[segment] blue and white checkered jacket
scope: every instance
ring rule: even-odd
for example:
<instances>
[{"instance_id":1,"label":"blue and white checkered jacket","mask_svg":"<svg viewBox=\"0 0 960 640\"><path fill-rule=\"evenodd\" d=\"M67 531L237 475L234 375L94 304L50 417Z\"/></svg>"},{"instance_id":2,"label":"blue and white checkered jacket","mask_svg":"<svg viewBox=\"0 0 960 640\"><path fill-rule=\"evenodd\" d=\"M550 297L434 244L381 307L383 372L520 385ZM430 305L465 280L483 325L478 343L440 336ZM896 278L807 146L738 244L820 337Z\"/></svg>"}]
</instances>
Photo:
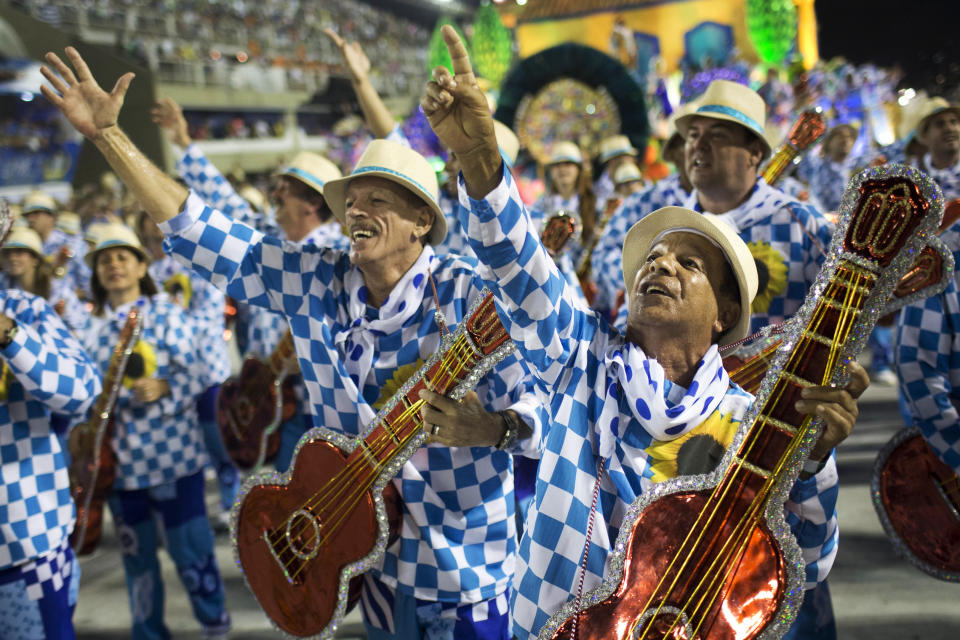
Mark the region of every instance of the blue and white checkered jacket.
<instances>
[{"instance_id":1,"label":"blue and white checkered jacket","mask_svg":"<svg viewBox=\"0 0 960 640\"><path fill-rule=\"evenodd\" d=\"M619 414L606 428L616 423L614 456L605 460L598 459L599 418L608 387L618 379L603 366L606 348L625 339L598 314L570 305L565 283L540 243L509 175L483 201L470 200L461 181L461 214L475 250L482 259L481 274L496 295L504 324L523 356L550 391L550 414L554 420L545 430L534 505L529 514L521 543L512 606L515 634L522 640L537 633L552 614L577 594L578 567L586 542L586 532L598 464L605 465L597 514L599 526L594 529L584 591L598 587L626 508L653 483L652 435L641 426L621 396ZM818 475L794 485L785 512L805 557L808 588L825 578L836 554L837 532L835 513L837 480L835 464L831 461ZM751 397L737 387L730 388L718 410L733 423L738 422L751 403ZM667 397L680 400L686 391L672 384Z\"/></svg>"},{"instance_id":2,"label":"blue and white checkered jacket","mask_svg":"<svg viewBox=\"0 0 960 640\"><path fill-rule=\"evenodd\" d=\"M856 158L850 155L845 162L839 163L825 157L817 157L814 164L814 168L809 184L810 190L818 199L824 211L838 211L844 191L853 173L853 169Z\"/></svg>"},{"instance_id":3,"label":"blue and white checkered jacket","mask_svg":"<svg viewBox=\"0 0 960 640\"><path fill-rule=\"evenodd\" d=\"M133 305L139 305L143 319L142 332L128 363L114 413L115 431L113 446L118 462L115 489L134 490L152 487L196 473L206 465L207 456L199 426L196 401L205 388L201 368L197 361L196 329L183 309L161 294L151 298L143 298L116 309L107 309L102 317L91 315L83 333L83 344L101 372L106 371L129 312ZM137 399L130 388L133 382L143 377L167 380L170 388L168 395L146 404Z\"/></svg>"},{"instance_id":4,"label":"blue and white checkered jacket","mask_svg":"<svg viewBox=\"0 0 960 640\"><path fill-rule=\"evenodd\" d=\"M894 360L902 394L908 402L913 419L937 455L956 472L960 473L960 380L960 291L957 286L960 275L954 271L954 277L942 293L913 303L904 307L897 319ZM960 225L956 224L939 236L951 247L955 260L960 259Z\"/></svg>"},{"instance_id":5,"label":"blue and white checkered jacket","mask_svg":"<svg viewBox=\"0 0 960 640\"><path fill-rule=\"evenodd\" d=\"M613 214L591 256L592 276L598 290L594 299L594 308L605 313L617 311L613 308L623 287L622 264L622 247L625 236L630 227L642 217L660 208L667 206L680 206L687 195L680 184L679 174L672 174L654 183L649 187L626 198L620 207Z\"/></svg>"},{"instance_id":6,"label":"blue and white checkered jacket","mask_svg":"<svg viewBox=\"0 0 960 640\"><path fill-rule=\"evenodd\" d=\"M11 344L0 350L0 463L2 467L2 484L0 488L0 571L57 551L73 529L76 514L70 494L66 463L57 437L50 426L50 411L79 416L86 412L101 391L100 377L91 360L51 307L39 297L17 290L4 290L0 295L2 313L15 320L19 329Z\"/></svg>"},{"instance_id":7,"label":"blue and white checkered jacket","mask_svg":"<svg viewBox=\"0 0 960 640\"><path fill-rule=\"evenodd\" d=\"M960 197L960 162L950 167L943 169L937 169L933 167L930 155L928 152L921 161L919 168L937 182L943 193L945 201L949 201Z\"/></svg>"},{"instance_id":8,"label":"blue and white checkered jacket","mask_svg":"<svg viewBox=\"0 0 960 640\"><path fill-rule=\"evenodd\" d=\"M182 213L162 225L173 255L234 297L284 314L291 328L315 423L351 435L361 435L369 425L359 423L358 403L374 404L386 383L399 384L394 377L402 366L410 373L439 349L441 334L434 319L436 306L428 286L418 285L423 299L398 301L417 308L399 331L378 337L372 370L363 382L352 379L344 363L352 355L339 350L333 336L363 319L350 317L345 280L354 268L346 253L313 245L301 246L268 237L205 206L200 198L191 194ZM415 453L395 481L406 506L398 544L388 549L378 574L386 584L421 599L468 603L491 599L507 589L513 577L516 541L511 454L486 447L452 448L428 444ZM528 370L512 355L481 380L475 389L488 410L515 409L539 434L541 409ZM437 258L431 262L441 309L450 325L460 322L482 289L474 261L450 256ZM367 307L365 314L379 317L397 309L397 301L386 302L378 309ZM525 445L535 449L539 437L535 436Z\"/></svg>"},{"instance_id":9,"label":"blue and white checkered jacket","mask_svg":"<svg viewBox=\"0 0 960 640\"><path fill-rule=\"evenodd\" d=\"M87 246L83 239L82 235L70 235L58 228L54 228L43 243L42 248L45 256L52 260L56 257L61 247L67 244L72 250L75 256L66 264L66 272L63 278L73 290L90 291L90 280L91 272L84 259L87 250Z\"/></svg>"},{"instance_id":10,"label":"blue and white checkered jacket","mask_svg":"<svg viewBox=\"0 0 960 640\"><path fill-rule=\"evenodd\" d=\"M172 300L183 307L186 302L186 311L197 330L198 364L202 372L202 377L204 388L219 384L229 377L231 369L227 342L224 337L225 327L225 295L207 281L202 279L168 255L150 264L149 273L159 288L169 294Z\"/></svg>"}]
</instances>

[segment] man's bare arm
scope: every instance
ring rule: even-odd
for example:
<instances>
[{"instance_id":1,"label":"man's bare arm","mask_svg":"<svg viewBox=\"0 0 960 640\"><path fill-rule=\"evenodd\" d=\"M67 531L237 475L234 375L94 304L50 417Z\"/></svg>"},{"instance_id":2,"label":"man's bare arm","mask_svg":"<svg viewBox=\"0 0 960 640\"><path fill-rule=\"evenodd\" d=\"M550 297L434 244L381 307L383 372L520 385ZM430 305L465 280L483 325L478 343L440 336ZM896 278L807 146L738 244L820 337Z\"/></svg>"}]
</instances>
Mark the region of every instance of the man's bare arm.
<instances>
[{"instance_id":1,"label":"man's bare arm","mask_svg":"<svg viewBox=\"0 0 960 640\"><path fill-rule=\"evenodd\" d=\"M351 77L351 83L354 90L368 126L376 138L385 138L393 129L395 125L395 119L373 85L369 77L369 71L371 67L369 60L357 42L348 42L333 30L328 28L323 30L331 39L340 51Z\"/></svg>"},{"instance_id":2,"label":"man's bare arm","mask_svg":"<svg viewBox=\"0 0 960 640\"><path fill-rule=\"evenodd\" d=\"M108 93L99 86L79 52L72 47L66 47L66 53L76 73L53 52L46 53L46 59L50 67L45 66L40 69L53 88L44 85L41 89L44 96L61 111L74 127L97 147L120 178L130 190L155 222L160 223L172 218L180 212L189 193L151 162L118 126L117 120L126 93L135 74L129 72L118 79L112 91Z\"/></svg>"}]
</instances>

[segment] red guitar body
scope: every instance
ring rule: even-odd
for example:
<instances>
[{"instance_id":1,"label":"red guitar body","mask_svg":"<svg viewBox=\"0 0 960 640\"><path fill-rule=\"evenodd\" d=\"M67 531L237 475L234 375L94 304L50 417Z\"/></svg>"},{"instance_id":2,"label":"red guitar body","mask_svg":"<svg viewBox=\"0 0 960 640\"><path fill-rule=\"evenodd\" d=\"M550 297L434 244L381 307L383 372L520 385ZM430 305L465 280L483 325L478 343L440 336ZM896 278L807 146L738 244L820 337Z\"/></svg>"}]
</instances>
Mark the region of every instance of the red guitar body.
<instances>
[{"instance_id":1,"label":"red guitar body","mask_svg":"<svg viewBox=\"0 0 960 640\"><path fill-rule=\"evenodd\" d=\"M671 494L651 504L640 516L629 539L623 570L632 577L607 599L591 607L588 614L580 617L576 637L581 640L634 638L643 635L639 630L652 626L647 632L647 638L679 640L735 640L752 638L774 618L786 581L782 555L776 542L764 525L755 529L735 570L724 586L725 594L715 600L699 629L685 628L684 624L674 625L677 611L695 595L694 590L704 579L709 561L687 567L680 572L670 565L677 552L677 543L697 529L696 522L709 497L708 491L691 491ZM706 532L696 558L716 558L720 543L733 535L732 521L737 518L731 518ZM679 586L667 601L651 599L662 579L670 581L677 579ZM570 638L572 617L552 636L558 640ZM733 509L743 513L753 495L746 493Z\"/></svg>"},{"instance_id":2,"label":"red guitar body","mask_svg":"<svg viewBox=\"0 0 960 640\"><path fill-rule=\"evenodd\" d=\"M74 427L68 437L68 447L71 457L68 473L70 478L71 492L77 511L77 524L86 522L86 527L76 526L70 537L70 544L78 555L86 555L92 553L97 547L102 536L104 502L112 489L116 476L116 458L112 445L115 427L112 417L105 428L99 449L95 450L94 440L95 430L87 423Z\"/></svg>"},{"instance_id":3,"label":"red guitar body","mask_svg":"<svg viewBox=\"0 0 960 640\"><path fill-rule=\"evenodd\" d=\"M246 358L238 376L229 379L221 385L218 397L218 424L224 445L230 457L239 468L246 470L253 468L260 462L271 460L278 452L281 433L276 427L283 418L283 397L277 377L269 365L257 358ZM272 427L273 431L266 433Z\"/></svg>"},{"instance_id":4,"label":"red guitar body","mask_svg":"<svg viewBox=\"0 0 960 640\"><path fill-rule=\"evenodd\" d=\"M876 461L872 483L875 507L885 530L899 552L918 568L935 577L960 583L960 477L937 457L917 428L910 428L900 432L882 449Z\"/></svg>"},{"instance_id":5,"label":"red guitar body","mask_svg":"<svg viewBox=\"0 0 960 640\"><path fill-rule=\"evenodd\" d=\"M302 444L292 467L292 475L287 485L255 485L247 494L238 515L235 533L239 559L244 569L247 582L266 613L275 621L289 621L280 627L293 636L306 637L325 627L333 616L336 605L341 571L347 565L363 558L375 544L378 530L373 494L369 491L358 500L339 526L332 528L332 536L319 545L315 532L325 530L325 523L320 518L305 526L305 518L288 518L312 497L319 487L325 486L347 467L347 456L332 443L317 439ZM275 532L273 523L287 523L299 536L283 537L291 541L290 549L272 549L264 539L264 532ZM393 534L399 531L400 514L396 490L391 482L384 489L385 505ZM273 555L279 550L278 556L296 571L298 553L306 555L317 553L311 560L314 566L289 580ZM276 585L285 583L297 588L279 590Z\"/></svg>"}]
</instances>

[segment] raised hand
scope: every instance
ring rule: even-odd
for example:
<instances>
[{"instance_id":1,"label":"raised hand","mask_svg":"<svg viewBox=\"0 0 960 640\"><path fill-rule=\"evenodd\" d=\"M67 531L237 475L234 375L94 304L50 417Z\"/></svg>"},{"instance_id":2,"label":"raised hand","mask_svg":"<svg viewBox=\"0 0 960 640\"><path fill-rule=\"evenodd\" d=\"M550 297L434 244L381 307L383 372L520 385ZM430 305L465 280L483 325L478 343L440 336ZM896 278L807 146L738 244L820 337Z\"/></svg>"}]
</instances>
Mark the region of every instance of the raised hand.
<instances>
[{"instance_id":1,"label":"raised hand","mask_svg":"<svg viewBox=\"0 0 960 640\"><path fill-rule=\"evenodd\" d=\"M173 143L181 147L188 147L192 141L188 132L187 122L183 115L181 107L171 98L166 97L160 99L151 110L152 121L167 131Z\"/></svg>"},{"instance_id":2,"label":"raised hand","mask_svg":"<svg viewBox=\"0 0 960 640\"><path fill-rule=\"evenodd\" d=\"M325 27L324 32L334 43L339 49L352 78L355 82L359 82L368 77L371 68L371 64L368 58L358 42L348 42L333 30Z\"/></svg>"},{"instance_id":3,"label":"raised hand","mask_svg":"<svg viewBox=\"0 0 960 640\"><path fill-rule=\"evenodd\" d=\"M54 53L48 52L45 57L49 65L55 69L59 76L46 66L41 67L41 72L54 88L43 85L40 89L46 98L57 107L78 131L86 137L93 140L100 136L103 131L115 126L125 95L134 76L132 72L125 74L119 78L110 93L103 90L93 77L88 66L75 48L67 47L65 51L77 74Z\"/></svg>"}]
</instances>

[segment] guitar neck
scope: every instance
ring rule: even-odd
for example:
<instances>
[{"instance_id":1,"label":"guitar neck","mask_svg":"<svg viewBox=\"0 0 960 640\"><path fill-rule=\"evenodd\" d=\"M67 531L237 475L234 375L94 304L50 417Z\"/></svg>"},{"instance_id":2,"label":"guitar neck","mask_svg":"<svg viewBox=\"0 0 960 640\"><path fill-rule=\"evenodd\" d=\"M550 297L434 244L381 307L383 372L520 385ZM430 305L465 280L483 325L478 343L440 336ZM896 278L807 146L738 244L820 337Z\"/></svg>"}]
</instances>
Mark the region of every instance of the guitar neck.
<instances>
[{"instance_id":1,"label":"guitar neck","mask_svg":"<svg viewBox=\"0 0 960 640\"><path fill-rule=\"evenodd\" d=\"M295 364L296 360L292 331L288 329L281 340L268 357L267 363L272 372L278 377Z\"/></svg>"},{"instance_id":2,"label":"guitar neck","mask_svg":"<svg viewBox=\"0 0 960 640\"><path fill-rule=\"evenodd\" d=\"M139 310L134 308L130 312L122 329L116 346L108 364L107 372L103 379L103 390L94 403L90 413L94 420L101 422L107 420L112 412L116 403L122 381L122 376L133 347L140 335L142 321Z\"/></svg>"},{"instance_id":3,"label":"guitar neck","mask_svg":"<svg viewBox=\"0 0 960 640\"><path fill-rule=\"evenodd\" d=\"M762 172L762 176L766 183L771 186L775 186L783 174L786 169L799 155L799 150L789 143L784 143L777 151L767 164Z\"/></svg>"},{"instance_id":4,"label":"guitar neck","mask_svg":"<svg viewBox=\"0 0 960 640\"><path fill-rule=\"evenodd\" d=\"M496 313L492 294L487 293L474 308L467 320L454 332L445 338L440 352L434 355L383 408L378 416L375 427L357 446L349 458L351 463L362 463L364 471L361 480L368 481L377 476L424 428L420 411L424 404L419 392L426 389L447 397L456 396L458 391L464 393L499 360L498 354L507 355L499 348L508 342L509 338Z\"/></svg>"}]
</instances>

